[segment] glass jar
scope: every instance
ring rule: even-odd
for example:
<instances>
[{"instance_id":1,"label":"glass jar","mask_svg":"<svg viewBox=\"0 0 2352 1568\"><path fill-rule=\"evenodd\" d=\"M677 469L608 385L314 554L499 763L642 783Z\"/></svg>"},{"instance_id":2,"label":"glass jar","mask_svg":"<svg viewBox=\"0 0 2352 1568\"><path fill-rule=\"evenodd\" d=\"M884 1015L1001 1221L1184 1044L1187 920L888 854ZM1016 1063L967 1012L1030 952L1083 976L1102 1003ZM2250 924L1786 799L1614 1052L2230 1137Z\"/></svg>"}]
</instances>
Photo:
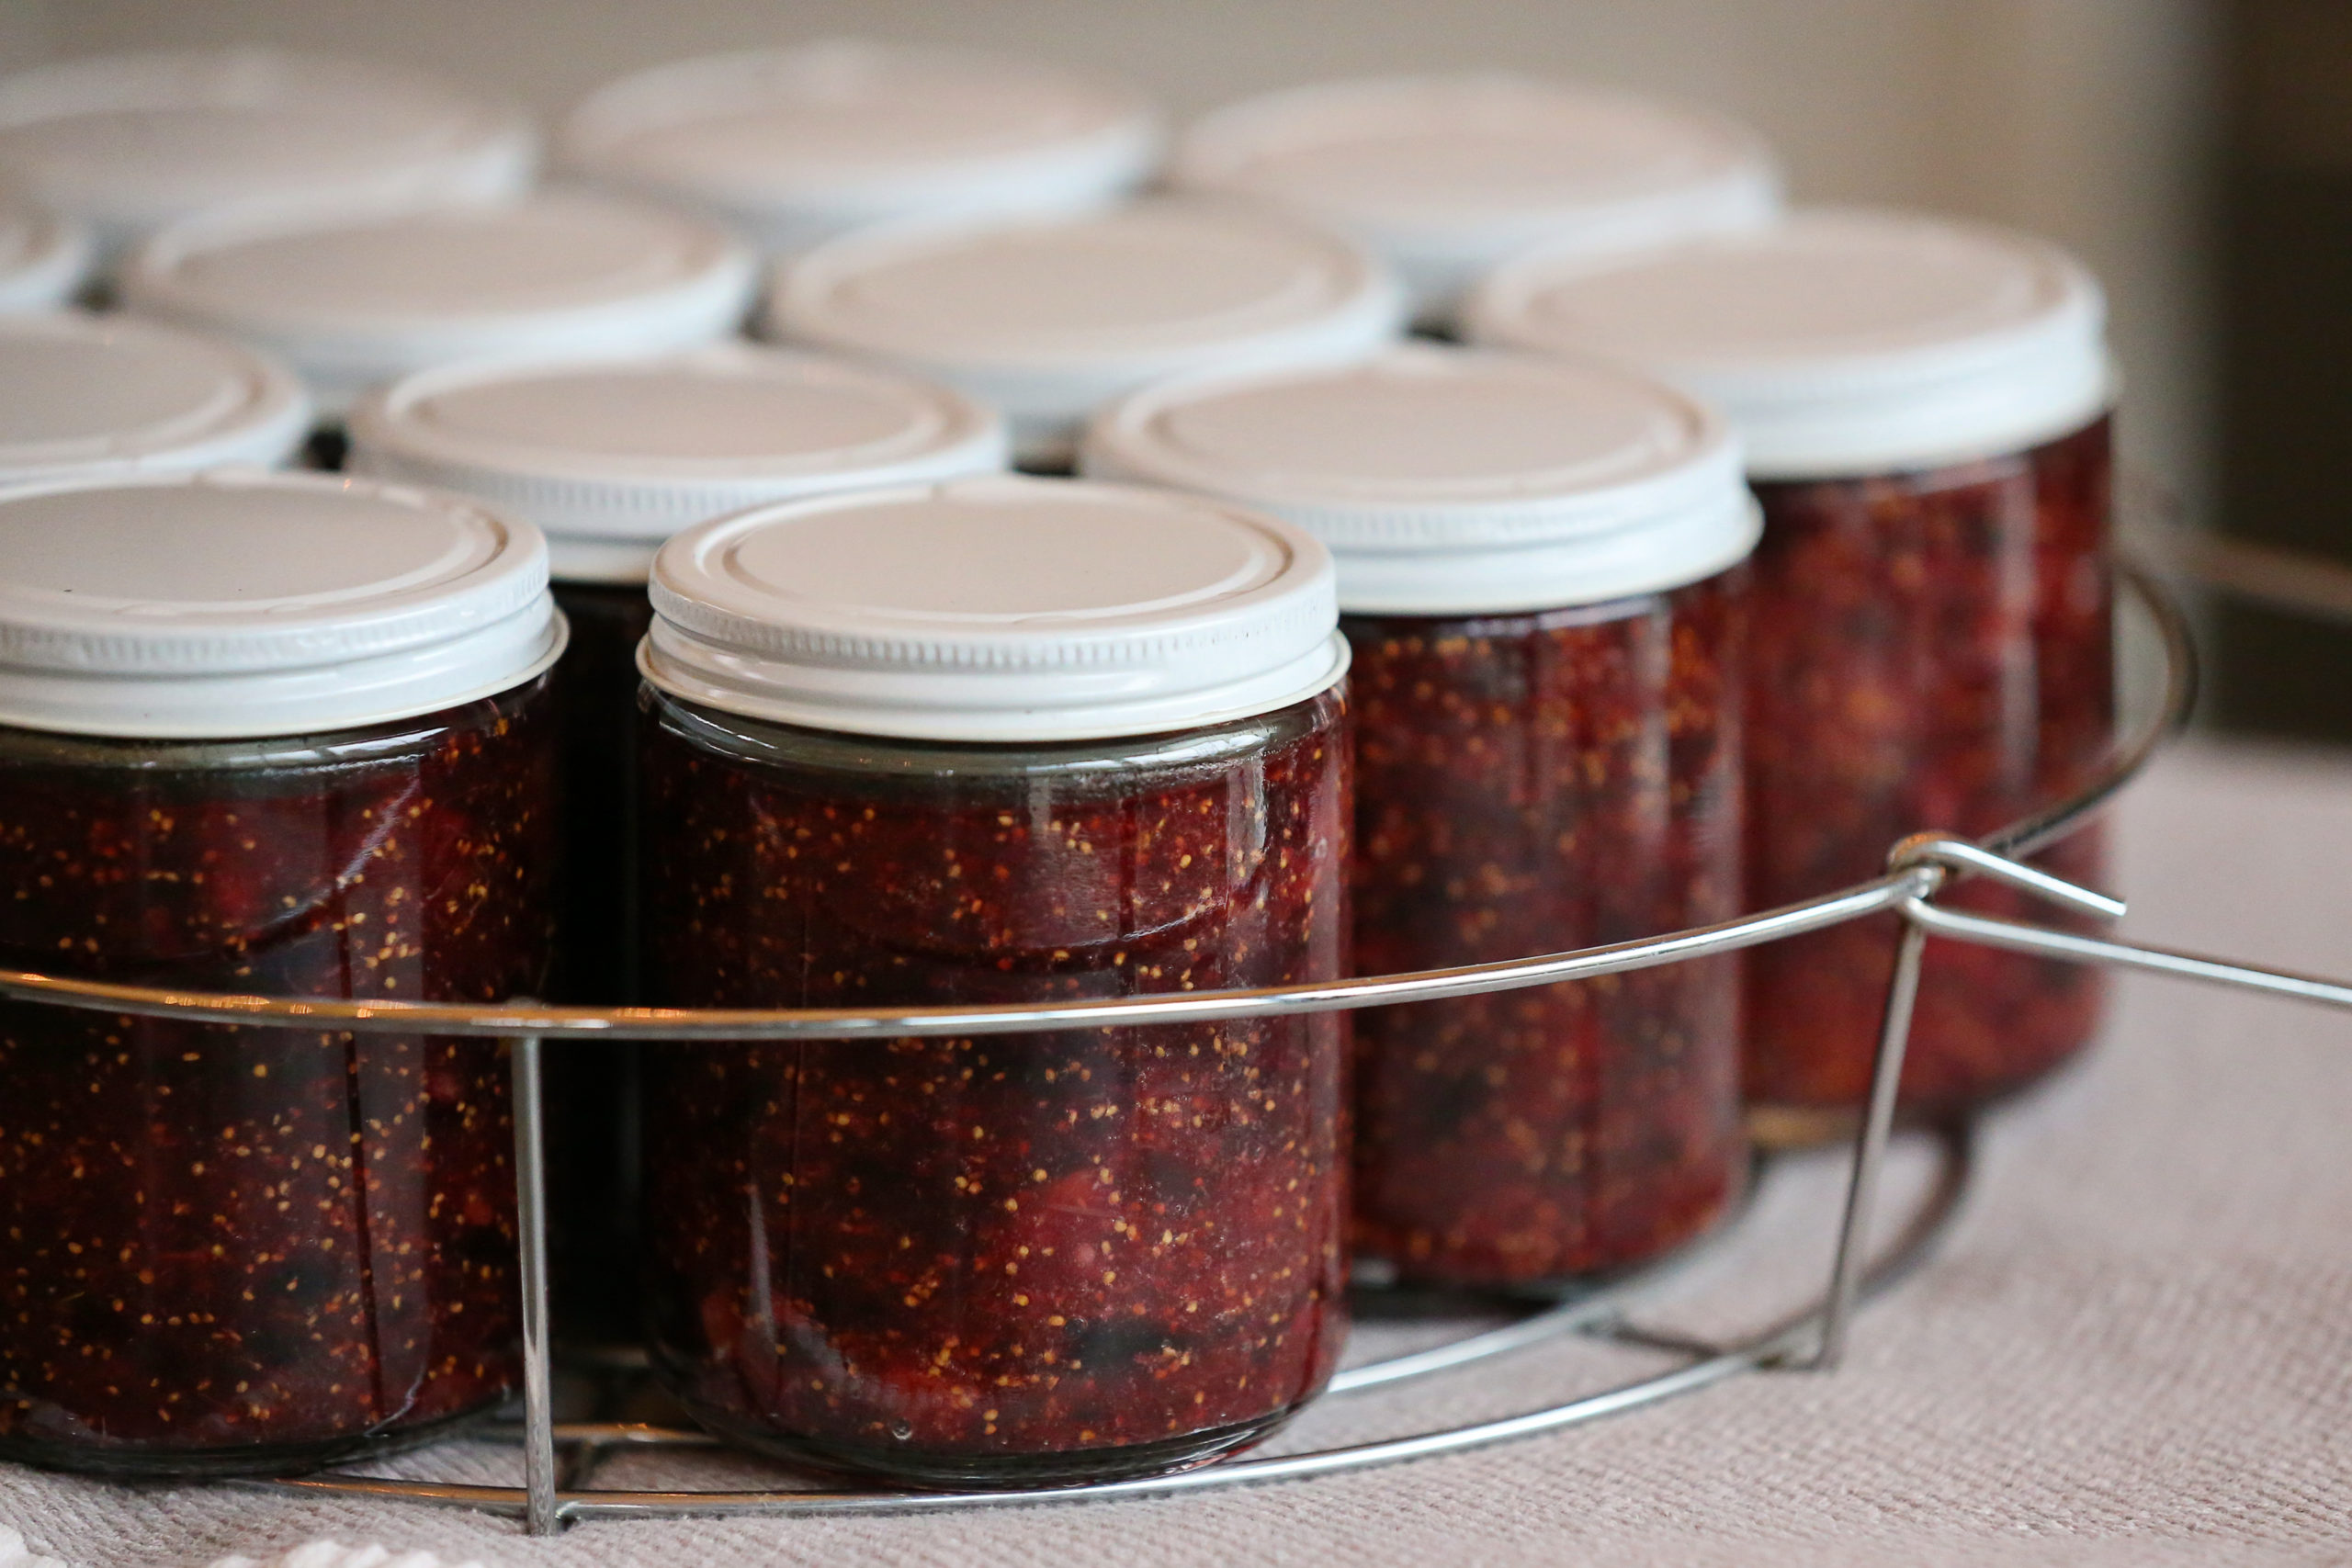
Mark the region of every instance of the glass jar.
<instances>
[{"instance_id":1,"label":"glass jar","mask_svg":"<svg viewBox=\"0 0 2352 1568\"><path fill-rule=\"evenodd\" d=\"M258 995L488 1001L537 990L548 966L554 765L547 667L560 644L537 535L450 501L299 479L251 476L17 491L0 504L0 874L21 896L0 907L0 965L72 977ZM495 1406L518 1373L514 1190L504 1048L494 1043L421 1035L206 1024L5 1000L0 1019L0 1458L106 1473L276 1473L398 1449Z\"/></svg>"},{"instance_id":2,"label":"glass jar","mask_svg":"<svg viewBox=\"0 0 2352 1568\"><path fill-rule=\"evenodd\" d=\"M1350 242L1281 215L1230 204L1159 198L1098 215L904 228L848 235L813 250L778 270L762 318L764 335L893 364L956 387L1007 413L1016 462L1029 472L1067 473L1085 419L1109 400L1168 375L1216 367L1238 369L1332 361L1369 352L1397 334L1403 323L1403 293L1385 266Z\"/></svg>"},{"instance_id":3,"label":"glass jar","mask_svg":"<svg viewBox=\"0 0 2352 1568\"><path fill-rule=\"evenodd\" d=\"M888 221L1068 212L1111 206L1148 180L1160 153L1161 120L1151 104L1126 84L1080 75L1049 64L988 53L847 39L674 62L618 79L590 96L567 117L558 136L558 158L568 170L609 186L631 189L721 217L773 256L789 256L851 230Z\"/></svg>"},{"instance_id":4,"label":"glass jar","mask_svg":"<svg viewBox=\"0 0 2352 1568\"><path fill-rule=\"evenodd\" d=\"M1306 536L1249 513L1107 486L970 480L759 511L680 536L656 561L644 765L649 999L659 1005L849 1008L1060 1001L1333 979L1345 972L1349 754L1329 558ZM1344 1338L1346 1049L1343 1020L1321 1015L1048 1032L666 1047L648 1053L646 1151L655 1366L700 1422L741 1442L801 1460L929 1485L1029 1486L1148 1473L1200 1462L1262 1438L1323 1386Z\"/></svg>"},{"instance_id":5,"label":"glass jar","mask_svg":"<svg viewBox=\"0 0 2352 1568\"><path fill-rule=\"evenodd\" d=\"M1285 89L1230 105L1196 121L1178 140L1168 177L1175 189L1263 201L1350 234L1392 265L1407 283L1422 326L1450 332L1462 297L1487 270L1537 245L1557 245L1597 255L1666 244L1705 233L1760 226L1780 210L1781 175L1771 153L1751 130L1708 112L1608 89L1497 72L1329 82Z\"/></svg>"},{"instance_id":6,"label":"glass jar","mask_svg":"<svg viewBox=\"0 0 2352 1568\"><path fill-rule=\"evenodd\" d=\"M128 317L59 311L0 318L0 487L67 479L95 479L189 471L223 465L281 466L293 456L310 424L310 400L294 374L273 358L226 340Z\"/></svg>"},{"instance_id":7,"label":"glass jar","mask_svg":"<svg viewBox=\"0 0 2352 1568\"><path fill-rule=\"evenodd\" d=\"M1758 558L1758 615L1775 627L1753 660L1751 797L1759 828L1749 849L1758 903L1781 903L1877 874L1888 846L1926 822L1971 838L1990 832L2089 784L2107 757L2113 735L2112 592L2108 554L2111 452L2105 417L2025 452L1880 478L1758 483L1769 528ZM1902 1089L1905 1106L1922 1114L1960 1110L2031 1082L2093 1038L2105 988L2098 967L2036 960L1966 944L1936 943L1923 970ZM1856 1104L1865 1095L1893 950L1893 918L1838 927L1761 950L1752 958L1750 1091L1760 1105L1803 1111ZM2096 886L2105 873L2103 834L2095 824L2035 858L2054 874ZM1958 884L1946 901L1979 912L2048 923L2050 907L1990 883Z\"/></svg>"},{"instance_id":8,"label":"glass jar","mask_svg":"<svg viewBox=\"0 0 2352 1568\"><path fill-rule=\"evenodd\" d=\"M235 206L284 207L375 199L479 200L516 195L529 186L537 164L537 136L519 106L474 95L444 79L373 61L244 45L226 48L143 51L67 60L0 77L0 184L25 190L51 209L90 224L107 265L138 241L183 218Z\"/></svg>"},{"instance_id":9,"label":"glass jar","mask_svg":"<svg viewBox=\"0 0 2352 1568\"><path fill-rule=\"evenodd\" d=\"M554 1000L601 1006L634 1001L637 940L633 864L638 648L652 621L644 584L655 550L671 533L719 515L785 498L1001 468L1006 458L1001 420L956 392L880 369L736 343L650 358L499 362L419 372L363 400L351 413L355 471L465 492L538 525L548 535L555 595L571 631L553 691L565 799ZM636 1339L635 1044L627 1042L583 1042L551 1054L545 1066L552 1303L557 1334L576 1342Z\"/></svg>"},{"instance_id":10,"label":"glass jar","mask_svg":"<svg viewBox=\"0 0 2352 1568\"><path fill-rule=\"evenodd\" d=\"M181 222L143 244L121 265L117 286L126 308L233 337L283 356L309 384L326 440L312 447L313 461L329 468L341 461L345 415L366 391L416 371L478 359L650 355L715 342L738 331L755 288L756 260L750 249L707 220L634 201L559 190L496 203L227 212Z\"/></svg>"},{"instance_id":11,"label":"glass jar","mask_svg":"<svg viewBox=\"0 0 2352 1568\"><path fill-rule=\"evenodd\" d=\"M1359 969L1371 975L1491 962L1647 936L1730 918L1740 897L1742 567L1758 528L1734 444L1716 417L1666 389L1624 374L1419 346L1345 368L1193 379L1146 390L1105 412L1089 434L1087 469L1211 492L1289 515L1334 548L1359 709L1353 929ZM1724 956L1584 982L1370 1010L1358 1015L1354 1240L1367 1276L1451 1287L1537 1291L1563 1287L1654 1259L1707 1229L1742 1190L1747 1156L1738 1116L1738 964Z\"/></svg>"},{"instance_id":12,"label":"glass jar","mask_svg":"<svg viewBox=\"0 0 2352 1568\"><path fill-rule=\"evenodd\" d=\"M1760 908L1876 876L1894 841L1919 829L1982 836L2081 788L2106 758L2113 737L2109 389L2098 285L2063 252L2018 235L1900 214L1810 214L1775 231L1606 269L1532 258L1497 274L1473 310L1483 333L1505 342L1628 358L1717 400L1744 434L1767 529L1754 565L1758 633L1749 666L1750 904ZM1750 952L1747 1086L1762 1129L1778 1140L1802 1141L1846 1126L1867 1089L1897 928L1890 915ZM1961 1111L2023 1086L2079 1050L2097 1032L2102 987L2094 970L1945 942L1928 947L1901 1089L1906 1114ZM2041 858L2056 874L2096 884L2103 872L2098 835L2088 831ZM1949 897L1962 908L2048 920L2049 911L1985 884L1961 883Z\"/></svg>"}]
</instances>

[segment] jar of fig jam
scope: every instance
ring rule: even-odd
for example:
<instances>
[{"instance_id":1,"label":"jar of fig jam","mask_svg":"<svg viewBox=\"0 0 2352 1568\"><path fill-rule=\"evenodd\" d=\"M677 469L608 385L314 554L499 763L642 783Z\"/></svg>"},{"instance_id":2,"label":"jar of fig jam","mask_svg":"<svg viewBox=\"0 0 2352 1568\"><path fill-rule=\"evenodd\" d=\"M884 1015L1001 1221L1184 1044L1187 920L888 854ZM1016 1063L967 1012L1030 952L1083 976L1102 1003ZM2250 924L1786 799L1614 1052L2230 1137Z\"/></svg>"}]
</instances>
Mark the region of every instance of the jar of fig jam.
<instances>
[{"instance_id":1,"label":"jar of fig jam","mask_svg":"<svg viewBox=\"0 0 2352 1568\"><path fill-rule=\"evenodd\" d=\"M643 829L649 998L658 1005L787 1008L1038 1003L1336 979L1345 969L1350 755L1329 554L1295 527L1221 504L1110 486L996 478L759 509L679 536L656 558L648 642ZM654 1365L704 1425L763 1450L919 1484L1014 1486L1134 1475L1193 1465L1261 1438L1323 1386L1343 1338L1347 1053L1341 1019L1329 1015L1041 1032L649 1049L645 1138Z\"/></svg>"},{"instance_id":2,"label":"jar of fig jam","mask_svg":"<svg viewBox=\"0 0 2352 1568\"><path fill-rule=\"evenodd\" d=\"M1471 318L1485 339L1634 362L1718 403L1743 434L1767 526L1756 564L1757 635L1749 683L1749 899L1759 908L1815 895L1877 874L1894 841L1925 829L1976 837L2026 816L2087 783L2112 742L2109 381L2098 285L2071 257L2030 237L1892 212L1819 212L1768 231L1613 265L1535 258L1506 267L1483 288ZM1890 916L1758 949L1749 954L1748 1090L1762 1131L1780 1139L1818 1136L1844 1123L1865 1095L1896 933ZM1968 1107L2026 1084L2083 1047L2098 1028L2101 993L2096 969L1939 942L1928 947L1902 1087L1905 1110L1922 1115ZM2076 882L2100 879L2099 838L2084 832L2051 851L2041 863ZM2047 919L2009 892L1977 882L1954 888L1955 902L1978 910Z\"/></svg>"},{"instance_id":3,"label":"jar of fig jam","mask_svg":"<svg viewBox=\"0 0 2352 1568\"><path fill-rule=\"evenodd\" d=\"M906 227L840 238L778 269L764 311L765 335L888 362L954 385L1008 414L1016 461L1034 471L1067 471L1084 420L1104 401L1167 375L1198 369L1269 367L1358 356L1396 335L1404 319L1401 290L1382 265L1347 241L1271 212L1211 202L1161 200L1079 218Z\"/></svg>"},{"instance_id":4,"label":"jar of fig jam","mask_svg":"<svg viewBox=\"0 0 2352 1568\"><path fill-rule=\"evenodd\" d=\"M1359 716L1353 924L1358 970L1368 975L1490 962L1639 938L1730 918L1740 899L1742 569L1758 527L1732 440L1719 418L1668 389L1621 372L1419 345L1350 367L1168 382L1114 405L1089 431L1087 470L1209 492L1295 520L1333 548ZM1604 979L1358 1012L1354 1240L1366 1277L1449 1287L1542 1291L1645 1263L1698 1235L1724 1212L1743 1186L1737 962L1725 956Z\"/></svg>"},{"instance_id":5,"label":"jar of fig jam","mask_svg":"<svg viewBox=\"0 0 2352 1568\"><path fill-rule=\"evenodd\" d=\"M616 356L673 352L730 335L740 327L756 284L752 252L711 221L635 201L559 191L504 202L228 214L192 220L160 233L125 261L117 282L128 309L224 333L281 355L306 378L331 434L321 467L341 457L340 421L363 392L407 374L471 359Z\"/></svg>"},{"instance_id":6,"label":"jar of fig jam","mask_svg":"<svg viewBox=\"0 0 2352 1568\"><path fill-rule=\"evenodd\" d=\"M548 964L554 761L546 673L562 644L538 534L453 497L350 480L221 471L203 477L19 488L0 500L0 966L145 986L278 996L487 1001L537 990ZM109 1473L279 1472L414 1443L497 1403L517 1371L514 1190L503 1048L494 1043L334 1029L209 1025L6 1000L0 1017L0 1458Z\"/></svg>"},{"instance_id":7,"label":"jar of fig jam","mask_svg":"<svg viewBox=\"0 0 2352 1568\"><path fill-rule=\"evenodd\" d=\"M275 359L233 342L126 316L55 311L0 317L0 487L71 479L95 479L194 470L226 465L279 467L295 454L310 427L311 404L297 377Z\"/></svg>"},{"instance_id":8,"label":"jar of fig jam","mask_svg":"<svg viewBox=\"0 0 2352 1568\"><path fill-rule=\"evenodd\" d=\"M651 359L495 362L418 373L362 401L350 418L354 470L464 492L539 526L548 538L555 594L572 633L554 682L565 798L555 1000L610 1005L634 1000L635 918L631 853L639 645L652 617L644 585L656 548L681 528L765 502L1002 468L1006 457L1001 420L958 393L888 371L742 344L724 344ZM620 1042L569 1045L546 1063L551 1263L557 1332L573 1339L635 1337L632 1122L634 1046Z\"/></svg>"},{"instance_id":9,"label":"jar of fig jam","mask_svg":"<svg viewBox=\"0 0 2352 1568\"><path fill-rule=\"evenodd\" d=\"M55 309L70 302L87 281L95 260L92 237L86 227L5 192L0 192L0 315Z\"/></svg>"},{"instance_id":10,"label":"jar of fig jam","mask_svg":"<svg viewBox=\"0 0 2352 1568\"><path fill-rule=\"evenodd\" d=\"M1752 130L1710 112L1608 89L1498 72L1325 82L1276 92L1236 103L1201 118L1177 140L1169 176L1173 188L1259 199L1349 233L1390 263L1406 281L1423 326L1450 330L1462 296L1488 269L1538 244L1593 254L1624 252L1765 223L1780 209L1781 181L1776 161Z\"/></svg>"},{"instance_id":11,"label":"jar of fig jam","mask_svg":"<svg viewBox=\"0 0 2352 1568\"><path fill-rule=\"evenodd\" d=\"M1151 104L1131 86L1014 56L848 39L675 62L623 77L594 93L569 114L558 137L557 156L570 173L703 210L728 220L771 255L790 255L856 228L899 220L964 219L1079 211L1108 205L1143 185L1159 159L1162 126Z\"/></svg>"},{"instance_id":12,"label":"jar of fig jam","mask_svg":"<svg viewBox=\"0 0 2352 1568\"><path fill-rule=\"evenodd\" d=\"M370 61L269 48L245 46L104 55L62 62L0 77L0 183L19 186L53 210L89 223L106 261L163 227L196 213L240 206L289 206L372 198L474 199L514 195L529 184L538 160L537 133L516 105L471 93L440 78Z\"/></svg>"}]
</instances>

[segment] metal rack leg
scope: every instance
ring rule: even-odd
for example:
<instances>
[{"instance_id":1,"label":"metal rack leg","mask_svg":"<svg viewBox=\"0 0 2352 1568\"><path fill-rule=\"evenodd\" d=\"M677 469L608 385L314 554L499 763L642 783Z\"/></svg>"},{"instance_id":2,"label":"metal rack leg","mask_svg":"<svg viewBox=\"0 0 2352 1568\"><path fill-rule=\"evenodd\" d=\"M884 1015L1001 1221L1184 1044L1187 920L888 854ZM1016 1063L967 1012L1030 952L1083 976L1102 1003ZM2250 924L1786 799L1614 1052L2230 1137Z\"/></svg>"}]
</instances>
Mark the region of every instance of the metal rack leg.
<instances>
[{"instance_id":1,"label":"metal rack leg","mask_svg":"<svg viewBox=\"0 0 2352 1568\"><path fill-rule=\"evenodd\" d=\"M511 1057L518 1226L526 1422L524 1450L528 1534L549 1537L560 1530L552 1401L548 1291L541 1081L541 1040L536 1035L516 1038Z\"/></svg>"},{"instance_id":2,"label":"metal rack leg","mask_svg":"<svg viewBox=\"0 0 2352 1568\"><path fill-rule=\"evenodd\" d=\"M1843 1359L1848 1330L1865 1262L1867 1237L1885 1150L1890 1136L1916 999L1926 933L1919 926L1905 920L1900 935L1877 1048L1867 1114L1857 1138L1852 1168L1828 1293L1825 1303L1819 1344L1810 1365L1814 1370L1834 1370Z\"/></svg>"}]
</instances>

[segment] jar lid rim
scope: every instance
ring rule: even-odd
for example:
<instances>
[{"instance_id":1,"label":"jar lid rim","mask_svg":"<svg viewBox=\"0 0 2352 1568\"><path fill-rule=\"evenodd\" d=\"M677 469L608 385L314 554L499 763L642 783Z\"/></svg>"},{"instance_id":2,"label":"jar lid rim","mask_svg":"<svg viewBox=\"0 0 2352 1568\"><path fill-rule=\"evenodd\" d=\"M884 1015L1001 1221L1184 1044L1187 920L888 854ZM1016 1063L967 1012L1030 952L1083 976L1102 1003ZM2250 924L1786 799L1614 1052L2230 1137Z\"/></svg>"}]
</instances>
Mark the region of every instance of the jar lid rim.
<instances>
[{"instance_id":1,"label":"jar lid rim","mask_svg":"<svg viewBox=\"0 0 2352 1568\"><path fill-rule=\"evenodd\" d=\"M1317 362L1360 355L1396 337L1406 321L1405 290L1388 267L1352 241L1280 213L1231 201L1160 197L1103 213L898 224L852 232L778 265L763 315L763 335L890 363L944 379L1007 412L1017 456L1028 461L1067 460L1085 416L1109 400L1157 378L1210 367Z\"/></svg>"},{"instance_id":2,"label":"jar lid rim","mask_svg":"<svg viewBox=\"0 0 2352 1568\"><path fill-rule=\"evenodd\" d=\"M1329 555L1311 536L1283 522L1216 502L1128 486L1002 476L784 502L700 525L672 539L657 556L650 589L657 617L640 660L650 680L673 694L728 711L851 732L972 740L1039 740L1148 733L1282 707L1329 686L1345 666L1330 647L1338 618Z\"/></svg>"},{"instance_id":3,"label":"jar lid rim","mask_svg":"<svg viewBox=\"0 0 2352 1568\"><path fill-rule=\"evenodd\" d=\"M883 367L732 340L656 356L545 357L459 364L420 371L364 397L349 416L352 471L476 494L548 534L557 578L643 581L654 547L682 528L738 510L795 497L1003 469L1009 458L1002 418L956 389ZM596 544L636 546L628 560L591 567Z\"/></svg>"},{"instance_id":4,"label":"jar lid rim","mask_svg":"<svg viewBox=\"0 0 2352 1568\"><path fill-rule=\"evenodd\" d=\"M1689 582L1728 568L1752 549L1757 533L1736 438L1714 412L1662 384L1607 367L1429 344L1408 344L1343 366L1197 377L1152 386L1106 409L1090 424L1082 465L1088 475L1165 485L1254 506L1300 525L1334 551L1343 611L1448 614L1566 606Z\"/></svg>"},{"instance_id":5,"label":"jar lid rim","mask_svg":"<svg viewBox=\"0 0 2352 1568\"><path fill-rule=\"evenodd\" d=\"M434 73L340 53L244 44L121 52L53 62L0 77L0 145L13 144L6 160L35 193L63 211L92 220L110 251L186 214L234 203L345 200L362 191L378 196L489 196L520 190L537 164L537 134L518 102L469 89ZM223 131L195 141L142 129L142 119L211 113ZM64 151L40 145L41 126L69 117L90 126Z\"/></svg>"},{"instance_id":6,"label":"jar lid rim","mask_svg":"<svg viewBox=\"0 0 2352 1568\"><path fill-rule=\"evenodd\" d=\"M1910 466L2029 446L2082 426L2111 400L2112 377L2104 344L2105 302L2097 280L2071 255L2047 241L1988 226L1883 209L1813 209L1768 230L1709 238L1642 257L1601 260L1556 253L1531 254L1498 269L1473 296L1464 314L1473 341L1532 351L1600 357L1640 367L1718 405L1743 435L1753 477L1812 477Z\"/></svg>"},{"instance_id":7,"label":"jar lid rim","mask_svg":"<svg viewBox=\"0 0 2352 1568\"><path fill-rule=\"evenodd\" d=\"M1322 212L1385 225L1458 229L1544 214L1592 218L1668 198L1706 197L1745 209L1758 194L1775 201L1781 176L1768 145L1748 127L1712 109L1620 89L1506 70L1362 77L1280 89L1215 109L1179 138L1170 179L1182 189L1250 191ZM1549 152L1528 167L1498 168L1490 156L1469 168L1428 163L1427 149L1451 142L1489 150L1498 140L1527 141Z\"/></svg>"},{"instance_id":8,"label":"jar lid rim","mask_svg":"<svg viewBox=\"0 0 2352 1568\"><path fill-rule=\"evenodd\" d=\"M139 318L62 310L0 317L0 480L12 485L70 478L190 470L229 465L277 466L297 451L310 426L311 402L298 378L277 359L236 342Z\"/></svg>"},{"instance_id":9,"label":"jar lid rim","mask_svg":"<svg viewBox=\"0 0 2352 1568\"><path fill-rule=\"evenodd\" d=\"M55 481L0 494L0 722L67 732L157 737L254 736L330 730L429 711L516 684L550 662L564 636L547 590L547 547L537 530L456 495L337 476L215 469L197 474Z\"/></svg>"},{"instance_id":10,"label":"jar lid rim","mask_svg":"<svg viewBox=\"0 0 2352 1568\"><path fill-rule=\"evenodd\" d=\"M775 336L952 367L1015 367L1040 374L1114 363L1148 373L1172 359L1316 329L1334 314L1394 314L1393 282L1378 262L1355 243L1295 220L1231 203L1181 197L1157 197L1105 212L956 222L914 221L846 236L778 265L765 316ZM1102 274L1159 265L1176 275L1213 247L1254 272L1216 299L1191 300L1182 290L1134 289L1119 309L1077 320L1050 290L1066 288L1072 267ZM964 294L884 295L874 285L890 271L921 268L926 284L965 285ZM1008 300L1006 266L1037 262L1029 277L1011 282L1022 297Z\"/></svg>"},{"instance_id":11,"label":"jar lid rim","mask_svg":"<svg viewBox=\"0 0 2352 1568\"><path fill-rule=\"evenodd\" d=\"M577 190L549 190L504 200L368 201L200 215L166 228L137 248L119 271L119 287L130 308L232 333L281 354L309 378L328 412L339 412L364 389L419 368L467 359L665 351L712 341L737 329L757 287L757 259L744 243L711 220L637 199Z\"/></svg>"},{"instance_id":12,"label":"jar lid rim","mask_svg":"<svg viewBox=\"0 0 2352 1568\"><path fill-rule=\"evenodd\" d=\"M1127 82L994 51L847 39L820 39L786 48L720 52L666 63L622 76L597 89L567 114L557 136L565 165L599 175L667 186L737 205L784 205L980 178L1016 186L1026 180L1048 194L1069 177L1071 162L1105 164L1096 179L1140 178L1160 141L1159 116L1148 97ZM823 118L822 134L786 139L752 131L744 123L790 113L804 103ZM889 120L891 136L859 139L853 110ZM743 128L731 141L722 125L730 118ZM912 131L905 122L910 114L926 117Z\"/></svg>"}]
</instances>

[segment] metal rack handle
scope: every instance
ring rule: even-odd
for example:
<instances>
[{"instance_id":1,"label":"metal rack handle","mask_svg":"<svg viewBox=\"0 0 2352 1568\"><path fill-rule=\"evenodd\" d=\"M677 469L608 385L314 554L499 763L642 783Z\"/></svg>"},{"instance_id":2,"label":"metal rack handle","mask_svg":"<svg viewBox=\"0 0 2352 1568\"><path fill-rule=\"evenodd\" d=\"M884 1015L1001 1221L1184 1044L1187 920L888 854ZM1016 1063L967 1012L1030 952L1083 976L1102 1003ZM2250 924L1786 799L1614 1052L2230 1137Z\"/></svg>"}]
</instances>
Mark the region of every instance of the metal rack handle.
<instances>
[{"instance_id":1,"label":"metal rack handle","mask_svg":"<svg viewBox=\"0 0 2352 1568\"><path fill-rule=\"evenodd\" d=\"M1898 906L1905 922L1884 1012L1865 1122L1858 1136L1838 1252L1813 1367L1832 1370L1842 1357L1861 1275L1863 1241L1872 1218L1879 1171L1894 1118L1924 950L1930 936L2081 964L2098 964L2189 979L2352 1010L2352 983L2106 939L2007 919L1969 914L1938 906L1932 886ZM2079 911L2112 920L2124 916L2123 902L1962 840L1923 834L1898 844L1890 859L1894 869L1964 868Z\"/></svg>"}]
</instances>

